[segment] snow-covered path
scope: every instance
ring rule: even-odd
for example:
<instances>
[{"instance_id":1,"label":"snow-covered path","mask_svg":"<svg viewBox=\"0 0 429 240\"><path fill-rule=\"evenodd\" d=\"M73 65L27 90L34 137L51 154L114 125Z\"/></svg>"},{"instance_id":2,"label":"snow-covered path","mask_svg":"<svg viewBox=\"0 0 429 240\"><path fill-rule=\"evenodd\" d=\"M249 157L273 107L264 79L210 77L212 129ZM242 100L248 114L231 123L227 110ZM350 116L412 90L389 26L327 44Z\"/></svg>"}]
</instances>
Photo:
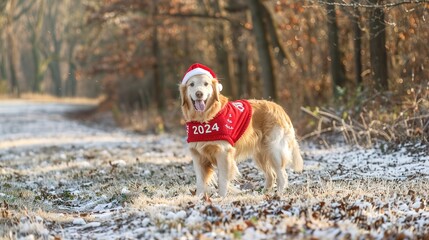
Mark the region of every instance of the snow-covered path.
<instances>
[{"instance_id":1,"label":"snow-covered path","mask_svg":"<svg viewBox=\"0 0 429 240\"><path fill-rule=\"evenodd\" d=\"M202 199L192 194L195 188L195 180L190 157L186 150L185 137L168 134L160 135L138 135L123 130L94 123L81 123L65 117L66 113L89 109L91 105L59 103L42 103L22 101L0 101L0 237L5 236L50 239L56 237L64 239L103 239L107 238L146 239L242 238L246 239L273 238L282 238L286 235L297 238L353 238L369 236L376 238L391 237L422 237L429 233L429 159L426 146L422 144L401 146L395 150L363 149L340 145L325 150L313 144L301 143L305 164L304 173L300 175L288 171L290 187L284 196L278 196L272 192L262 193L263 175L250 160L239 164L242 177L233 183L238 191L224 199L214 196Z\"/></svg>"},{"instance_id":2,"label":"snow-covered path","mask_svg":"<svg viewBox=\"0 0 429 240\"><path fill-rule=\"evenodd\" d=\"M126 142L132 140L129 135L118 129L110 129L93 124L90 126L66 118L65 114L88 110L95 106L88 104L54 103L48 102L32 102L26 101L12 100L10 101L0 101L0 149L8 149L16 147L53 146L57 146L73 144L97 144Z\"/></svg>"}]
</instances>

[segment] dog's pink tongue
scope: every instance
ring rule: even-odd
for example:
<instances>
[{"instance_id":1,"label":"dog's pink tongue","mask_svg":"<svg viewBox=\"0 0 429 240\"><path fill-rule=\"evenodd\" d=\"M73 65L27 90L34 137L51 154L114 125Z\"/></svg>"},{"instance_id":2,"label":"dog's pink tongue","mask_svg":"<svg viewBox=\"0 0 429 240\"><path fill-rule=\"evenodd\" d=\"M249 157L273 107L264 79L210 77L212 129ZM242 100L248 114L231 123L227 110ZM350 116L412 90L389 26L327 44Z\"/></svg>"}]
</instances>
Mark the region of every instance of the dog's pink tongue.
<instances>
[{"instance_id":1,"label":"dog's pink tongue","mask_svg":"<svg viewBox=\"0 0 429 240\"><path fill-rule=\"evenodd\" d=\"M196 100L195 103L195 107L197 111L204 111L205 109L205 102L201 100Z\"/></svg>"}]
</instances>

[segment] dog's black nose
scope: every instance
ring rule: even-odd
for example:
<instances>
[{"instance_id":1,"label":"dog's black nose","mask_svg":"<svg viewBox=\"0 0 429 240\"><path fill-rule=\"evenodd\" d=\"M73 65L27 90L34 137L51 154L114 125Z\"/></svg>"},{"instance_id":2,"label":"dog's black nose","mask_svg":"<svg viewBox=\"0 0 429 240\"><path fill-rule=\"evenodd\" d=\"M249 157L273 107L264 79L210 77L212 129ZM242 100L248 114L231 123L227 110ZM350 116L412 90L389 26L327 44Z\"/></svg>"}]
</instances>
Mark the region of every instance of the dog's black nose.
<instances>
[{"instance_id":1,"label":"dog's black nose","mask_svg":"<svg viewBox=\"0 0 429 240\"><path fill-rule=\"evenodd\" d=\"M203 93L201 91L197 91L196 94L197 99L198 98L202 98L203 97Z\"/></svg>"}]
</instances>

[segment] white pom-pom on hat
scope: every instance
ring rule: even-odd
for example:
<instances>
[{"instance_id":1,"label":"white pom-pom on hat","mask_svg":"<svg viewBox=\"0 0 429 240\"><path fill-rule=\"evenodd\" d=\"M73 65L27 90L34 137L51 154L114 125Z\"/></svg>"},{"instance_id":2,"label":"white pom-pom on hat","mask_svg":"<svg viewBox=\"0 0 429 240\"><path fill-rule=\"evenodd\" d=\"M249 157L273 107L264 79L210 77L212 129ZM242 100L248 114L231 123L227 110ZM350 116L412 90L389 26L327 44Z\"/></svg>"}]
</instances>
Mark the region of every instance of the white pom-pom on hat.
<instances>
[{"instance_id":1,"label":"white pom-pom on hat","mask_svg":"<svg viewBox=\"0 0 429 240\"><path fill-rule=\"evenodd\" d=\"M186 84L187 81L192 77L196 75L203 75L207 76L211 79L215 79L216 77L216 75L211 69L204 65L203 64L195 63L190 66L186 72L182 80L182 84ZM222 84L218 83L218 90L221 91L222 91L223 87Z\"/></svg>"}]
</instances>

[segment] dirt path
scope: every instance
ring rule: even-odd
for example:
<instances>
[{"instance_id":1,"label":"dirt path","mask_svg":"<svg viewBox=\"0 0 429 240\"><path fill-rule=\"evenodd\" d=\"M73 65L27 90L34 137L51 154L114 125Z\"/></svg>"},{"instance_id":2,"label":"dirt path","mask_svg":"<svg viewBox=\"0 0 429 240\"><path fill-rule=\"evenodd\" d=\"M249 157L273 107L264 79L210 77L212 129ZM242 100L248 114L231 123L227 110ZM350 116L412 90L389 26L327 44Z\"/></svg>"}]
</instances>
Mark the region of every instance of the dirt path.
<instances>
[{"instance_id":1,"label":"dirt path","mask_svg":"<svg viewBox=\"0 0 429 240\"><path fill-rule=\"evenodd\" d=\"M203 199L192 194L195 188L195 179L190 158L185 148L185 137L172 135L138 135L118 129L93 124L89 125L67 119L64 114L89 108L90 105L12 101L0 101L0 238L54 239L98 239L102 238L151 239L235 238L254 239L283 237L287 235L297 238L352 238L370 236L377 238L390 237L429 237L429 187L427 183L429 174L429 159L425 145L400 146L397 151L385 152L378 149L361 149L344 146L322 149L310 144L302 144L306 170L300 175L289 172L289 188L286 194L279 196L273 192L262 193L263 177L250 160L239 164L239 169L243 176L234 182L236 192L223 199L213 196Z\"/></svg>"},{"instance_id":2,"label":"dirt path","mask_svg":"<svg viewBox=\"0 0 429 240\"><path fill-rule=\"evenodd\" d=\"M40 102L16 101L0 101L0 149L20 148L40 146L63 146L72 144L76 144L80 145L90 143L97 143L101 144L108 143L117 143L129 140L129 135L124 134L124 132L117 129L113 129L103 128L94 124L90 126L66 118L65 114L80 111L84 111L92 108L95 106L88 104L46 103Z\"/></svg>"}]
</instances>

